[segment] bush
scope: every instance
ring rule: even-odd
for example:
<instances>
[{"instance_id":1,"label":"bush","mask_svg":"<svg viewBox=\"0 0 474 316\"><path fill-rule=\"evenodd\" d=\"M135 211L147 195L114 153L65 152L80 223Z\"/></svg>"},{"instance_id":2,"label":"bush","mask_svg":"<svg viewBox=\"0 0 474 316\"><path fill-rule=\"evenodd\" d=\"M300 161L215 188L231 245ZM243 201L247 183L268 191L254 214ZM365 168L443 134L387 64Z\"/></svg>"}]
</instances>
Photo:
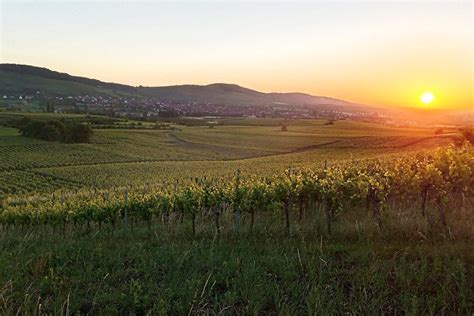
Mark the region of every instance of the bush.
<instances>
[{"instance_id":1,"label":"bush","mask_svg":"<svg viewBox=\"0 0 474 316\"><path fill-rule=\"evenodd\" d=\"M42 128L39 133L39 138L43 140L50 141L56 141L61 140L62 136L60 130L53 125L47 124L45 124Z\"/></svg>"},{"instance_id":2,"label":"bush","mask_svg":"<svg viewBox=\"0 0 474 316\"><path fill-rule=\"evenodd\" d=\"M34 120L27 118L23 118L18 121L17 127L23 136L49 141L60 141L68 143L80 143L89 142L90 138L92 135L92 129L87 125L76 123L70 123L66 124L57 120L44 121L38 120Z\"/></svg>"},{"instance_id":3,"label":"bush","mask_svg":"<svg viewBox=\"0 0 474 316\"><path fill-rule=\"evenodd\" d=\"M71 124L66 127L66 128L63 139L63 142L68 143L85 143L89 142L92 135L92 130L89 125L79 124Z\"/></svg>"},{"instance_id":4,"label":"bush","mask_svg":"<svg viewBox=\"0 0 474 316\"><path fill-rule=\"evenodd\" d=\"M29 119L23 120L23 119L19 121L19 130L23 136L35 138L48 141L57 141L61 140L65 129L64 125L62 122L55 120L48 121L30 120Z\"/></svg>"}]
</instances>

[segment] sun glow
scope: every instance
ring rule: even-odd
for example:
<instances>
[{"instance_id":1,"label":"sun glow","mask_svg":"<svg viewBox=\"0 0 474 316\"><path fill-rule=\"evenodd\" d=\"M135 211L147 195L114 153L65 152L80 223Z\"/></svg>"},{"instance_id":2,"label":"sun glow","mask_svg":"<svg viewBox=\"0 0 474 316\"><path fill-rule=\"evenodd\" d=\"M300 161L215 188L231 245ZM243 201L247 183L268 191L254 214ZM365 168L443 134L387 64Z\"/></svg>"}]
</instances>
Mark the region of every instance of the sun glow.
<instances>
[{"instance_id":1,"label":"sun glow","mask_svg":"<svg viewBox=\"0 0 474 316\"><path fill-rule=\"evenodd\" d=\"M434 95L430 92L425 92L420 96L420 100L423 104L427 104L425 105L432 103L434 100Z\"/></svg>"}]
</instances>

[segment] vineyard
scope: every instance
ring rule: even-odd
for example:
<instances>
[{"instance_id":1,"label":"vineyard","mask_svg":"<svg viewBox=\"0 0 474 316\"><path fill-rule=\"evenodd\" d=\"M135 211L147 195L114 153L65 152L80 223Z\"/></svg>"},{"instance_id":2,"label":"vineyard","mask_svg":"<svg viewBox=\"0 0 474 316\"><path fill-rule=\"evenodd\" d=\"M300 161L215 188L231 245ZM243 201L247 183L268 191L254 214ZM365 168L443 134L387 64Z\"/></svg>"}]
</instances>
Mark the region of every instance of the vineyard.
<instances>
[{"instance_id":1,"label":"vineyard","mask_svg":"<svg viewBox=\"0 0 474 316\"><path fill-rule=\"evenodd\" d=\"M185 182L189 178L201 177L215 178L232 176L238 170L245 174L271 175L275 172L281 172L288 167L307 167L322 166L326 160L330 164L357 159L371 158L403 153L415 152L450 143L457 137L456 131L435 137L430 130L397 128L391 128L367 123L339 122L329 127L321 120L305 120L293 122L286 133L274 125L281 124L282 120L270 120L257 121L249 120L224 120L221 126L211 129L202 126L192 127L173 125L167 130L155 130L150 127L137 130L109 129L96 129L90 144L64 144L57 142L48 142L20 136L15 128L0 127L0 197L42 192L49 193L66 188L97 188L101 189L176 181ZM70 115L64 119L82 121L99 119ZM33 119L53 119L53 114L34 114ZM3 114L0 118L8 122L8 117L21 118L18 114L13 115Z\"/></svg>"},{"instance_id":2,"label":"vineyard","mask_svg":"<svg viewBox=\"0 0 474 316\"><path fill-rule=\"evenodd\" d=\"M336 122L330 126L319 120L294 121L282 132L280 120L228 119L213 127L171 124L168 130L95 128L91 142L86 144L64 144L21 137L13 128L0 126L0 314L289 314L471 314L474 309L474 248L474 147L454 129L437 136L431 130L388 127L360 122Z\"/></svg>"},{"instance_id":3,"label":"vineyard","mask_svg":"<svg viewBox=\"0 0 474 316\"><path fill-rule=\"evenodd\" d=\"M381 227L383 215L388 207L392 209L402 209L409 205L419 205L419 214L426 217L428 209L433 208L437 210L439 221L447 231L449 213L456 211L453 206L465 211L472 206L474 182L474 152L472 146L466 142L460 147L450 147L438 150L428 155L417 155L401 159L389 158L347 163L330 167L326 166L313 169L289 167L284 173L265 177L242 175L239 169L236 174L225 178L190 178L184 183L178 180L158 185L143 185L135 189L125 187L115 190L84 190L72 194L63 192L50 195L49 199L44 197L4 201L0 215L0 222L5 228L46 225L66 230L69 225L108 226L114 229L121 225L132 226L140 222L145 223L150 227L156 222L191 221L192 233L196 234L196 219L212 222L218 234L221 229L220 217L229 212L235 215L235 229L239 230L242 217L248 218L250 230L254 227L256 214L261 217L268 213L284 215L285 228L289 234L291 218L297 217L301 222L307 213L324 214L328 233L331 233L333 223L341 213L346 213L353 209L365 209Z\"/></svg>"},{"instance_id":4,"label":"vineyard","mask_svg":"<svg viewBox=\"0 0 474 316\"><path fill-rule=\"evenodd\" d=\"M150 228L153 223L190 222L194 234L197 221L214 223L216 232L220 232L221 217L233 214L235 229L239 229L241 220L246 219L252 229L256 217L284 213L285 229L290 232L290 217L302 221L306 214L325 218L328 233L339 214L363 207L382 226L381 216L388 207L395 209L420 203L421 213L425 216L427 207L435 206L444 227L448 229L446 210L447 206L461 198L463 210L471 201L473 160L471 147L467 142L436 151L430 149L448 142L452 138L428 136L424 130L389 129L372 126L370 132L364 131L366 126L349 122L343 124L332 134L323 134L326 125L302 123L293 127L293 131L276 136L271 120L269 126L237 125L210 129L181 127L179 137L175 130L97 131L91 144L64 144L34 140L18 136L13 129L5 128L0 136L7 141L0 148L2 158L0 188L5 194L1 202L0 221L5 228L14 227L44 226L61 227L65 230L71 225L75 227L83 225L115 228L146 222ZM370 133L378 133L378 137L369 137Z\"/></svg>"}]
</instances>

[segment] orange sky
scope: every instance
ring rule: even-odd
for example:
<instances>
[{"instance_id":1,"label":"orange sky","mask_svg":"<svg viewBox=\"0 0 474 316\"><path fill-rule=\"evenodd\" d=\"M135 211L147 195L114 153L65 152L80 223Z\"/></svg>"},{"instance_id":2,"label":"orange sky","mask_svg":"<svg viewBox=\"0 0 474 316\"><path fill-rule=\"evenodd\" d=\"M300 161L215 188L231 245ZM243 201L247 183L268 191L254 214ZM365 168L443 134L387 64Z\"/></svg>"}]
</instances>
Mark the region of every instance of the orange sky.
<instances>
[{"instance_id":1,"label":"orange sky","mask_svg":"<svg viewBox=\"0 0 474 316\"><path fill-rule=\"evenodd\" d=\"M139 4L111 1L102 3L77 1L29 3L9 0L1 3L1 61L30 64L108 81L139 85L207 84L217 82L234 83L265 92L285 92L296 91L345 99L356 102L377 105L422 107L418 97L426 90L436 95L431 107L473 109L473 56L472 5L470 1L458 2L350 2L333 4L326 2L298 3L262 2L247 3L227 2L154 3L145 1Z\"/></svg>"}]
</instances>

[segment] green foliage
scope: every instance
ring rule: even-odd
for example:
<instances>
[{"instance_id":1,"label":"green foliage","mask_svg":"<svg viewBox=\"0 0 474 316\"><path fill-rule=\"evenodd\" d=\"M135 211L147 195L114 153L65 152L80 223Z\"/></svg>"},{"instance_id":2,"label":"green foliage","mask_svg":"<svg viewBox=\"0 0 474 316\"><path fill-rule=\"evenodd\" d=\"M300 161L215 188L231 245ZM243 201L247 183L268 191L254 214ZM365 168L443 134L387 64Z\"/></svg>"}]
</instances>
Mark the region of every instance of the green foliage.
<instances>
[{"instance_id":1,"label":"green foliage","mask_svg":"<svg viewBox=\"0 0 474 316\"><path fill-rule=\"evenodd\" d=\"M182 185L175 184L162 187L146 187L136 191L127 189L119 191L106 192L107 196L88 193L68 196L68 204L64 205L60 200L53 198L44 202L26 201L26 205L18 205L5 206L0 215L0 223L11 225L26 221L30 225L49 224L54 225L62 221L68 222L72 215L75 224L87 224L107 220L111 205L123 211L114 214L124 220L126 209L128 218L145 220L178 214L208 216L215 217L216 228L219 229L219 217L228 210L264 214L268 211L283 209L288 231L290 213L298 206L298 202L321 205L325 211L328 231L331 232L331 226L338 214L347 212L354 207L367 207L371 215L380 223L381 212L389 201L401 205L406 202L418 203L421 195L423 203L431 203L439 209L440 221L447 228L445 202L456 199L459 193L469 197L473 195L474 181L474 150L467 142L463 147L457 148L452 146L435 152L430 156L370 161L363 164L352 164L321 169L289 169L287 173L268 178L244 177L239 174L226 181L219 179L211 180L203 179ZM423 194L428 194L428 201Z\"/></svg>"},{"instance_id":2,"label":"green foliage","mask_svg":"<svg viewBox=\"0 0 474 316\"><path fill-rule=\"evenodd\" d=\"M70 124L66 126L63 136L62 141L68 143L86 143L90 141L92 134L92 130L89 125L79 124Z\"/></svg>"},{"instance_id":3,"label":"green foliage","mask_svg":"<svg viewBox=\"0 0 474 316\"><path fill-rule=\"evenodd\" d=\"M67 114L35 113L14 113L2 112L0 116L0 122L21 121L23 117L47 122L59 120L65 124L74 123L79 124L86 123L94 128L94 133L89 143L79 144L66 144L58 142L50 142L19 136L16 129L0 127L0 194L38 194L62 188L66 182L68 188L116 188L125 186L164 185L179 180L180 185L186 185L192 177L229 180L238 168L244 177L257 174L265 178L281 172L289 165L298 168L315 168L323 165L326 159L330 165L388 156L401 156L420 151L429 152L432 148L452 142L453 135L434 137L430 130L393 128L380 125L343 121L328 129L324 128L324 120L292 120L292 133L276 133L282 121L272 119L264 120L258 119L230 120L216 130L206 128L169 125L168 129L156 130L151 128L146 130L103 129L99 126L110 125L121 121L104 117Z\"/></svg>"},{"instance_id":4,"label":"green foliage","mask_svg":"<svg viewBox=\"0 0 474 316\"><path fill-rule=\"evenodd\" d=\"M35 138L47 141L58 141L62 140L65 131L65 127L63 123L59 121L42 121L36 120L26 119L19 121L18 127L20 132L23 136L28 137Z\"/></svg>"},{"instance_id":5,"label":"green foliage","mask_svg":"<svg viewBox=\"0 0 474 316\"><path fill-rule=\"evenodd\" d=\"M68 123L66 124L60 121L56 120L44 121L25 118L18 121L18 127L22 136L35 138L47 141L61 141L67 143L84 143L89 142L92 135L92 130L88 125L73 123Z\"/></svg>"}]
</instances>

